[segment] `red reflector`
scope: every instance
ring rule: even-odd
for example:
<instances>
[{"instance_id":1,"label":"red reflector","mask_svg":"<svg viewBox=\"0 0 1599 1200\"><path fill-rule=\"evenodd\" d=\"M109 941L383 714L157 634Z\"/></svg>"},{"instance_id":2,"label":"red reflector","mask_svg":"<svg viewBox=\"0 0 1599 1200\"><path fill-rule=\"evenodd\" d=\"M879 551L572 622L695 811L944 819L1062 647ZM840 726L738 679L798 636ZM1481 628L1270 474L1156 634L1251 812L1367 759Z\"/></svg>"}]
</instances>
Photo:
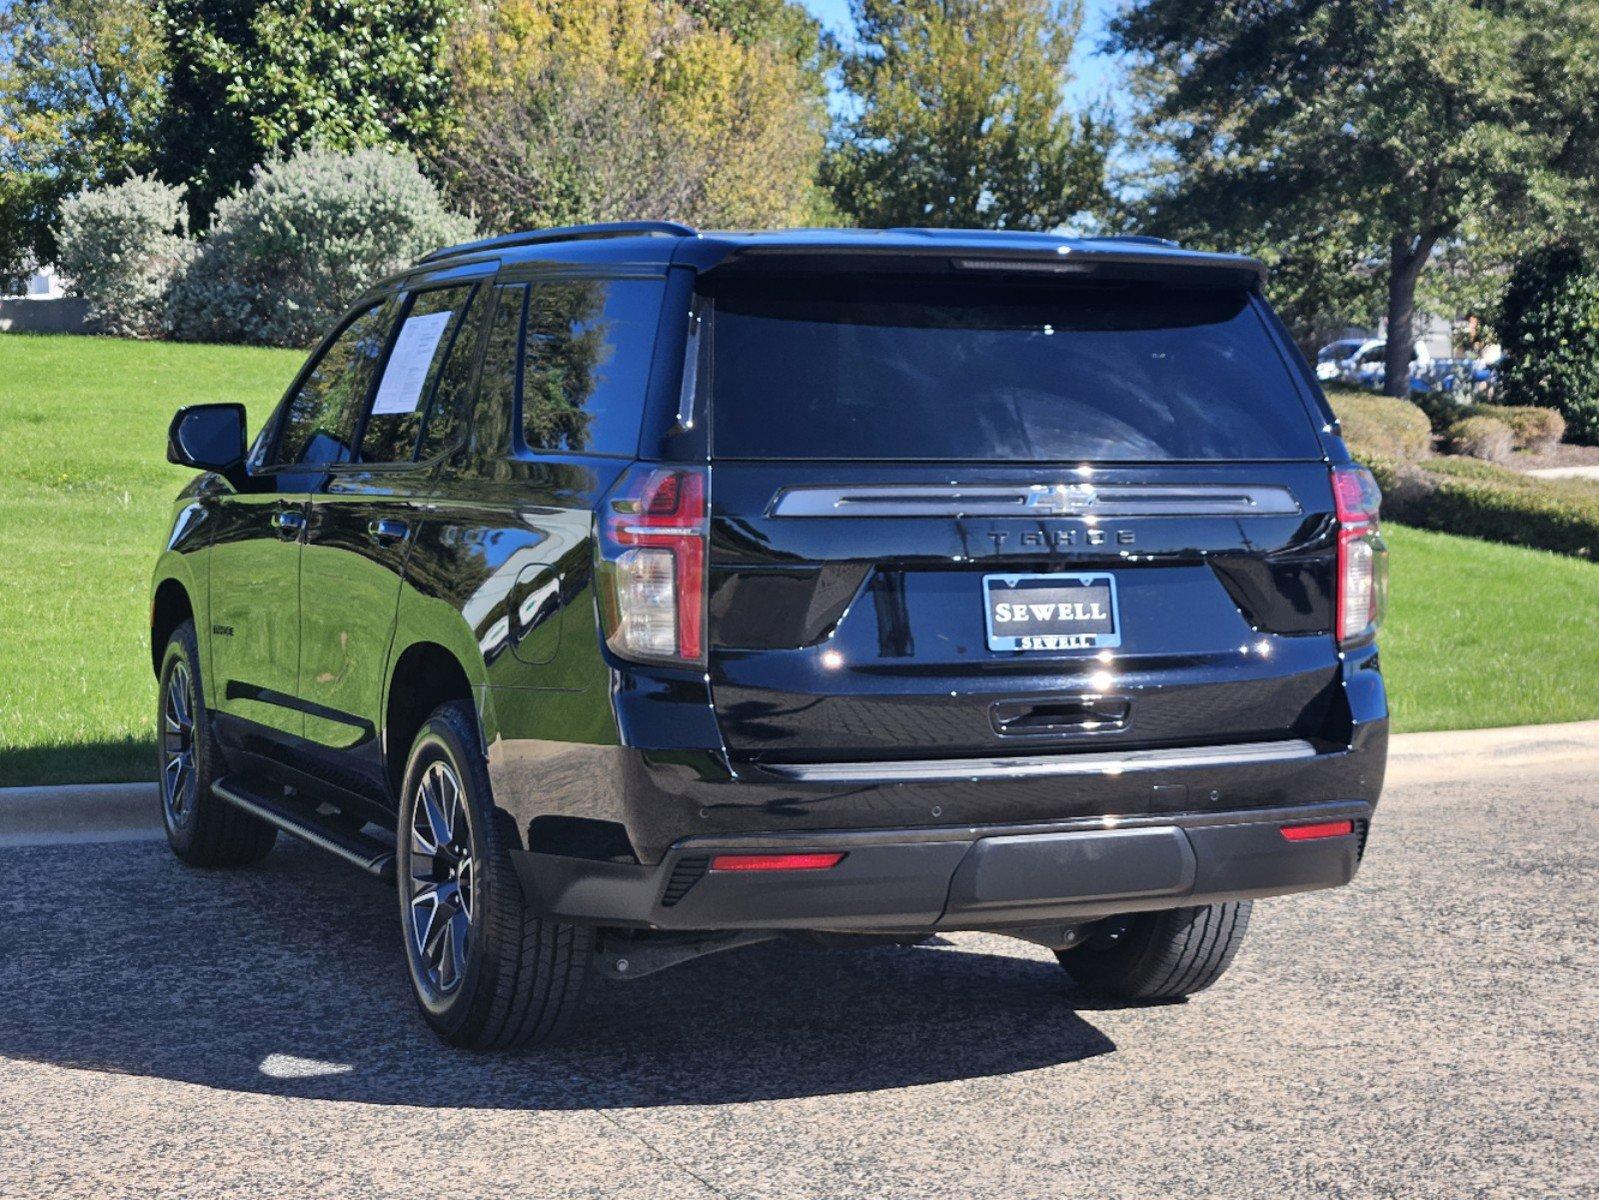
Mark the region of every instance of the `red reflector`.
<instances>
[{"instance_id":1,"label":"red reflector","mask_svg":"<svg viewBox=\"0 0 1599 1200\"><path fill-rule=\"evenodd\" d=\"M713 858L710 869L714 871L762 871L817 870L832 868L845 857L844 853L762 854L738 854L720 855Z\"/></svg>"},{"instance_id":2,"label":"red reflector","mask_svg":"<svg viewBox=\"0 0 1599 1200\"><path fill-rule=\"evenodd\" d=\"M1283 826L1281 832L1285 839L1292 841L1303 841L1351 835L1354 828L1352 820Z\"/></svg>"}]
</instances>

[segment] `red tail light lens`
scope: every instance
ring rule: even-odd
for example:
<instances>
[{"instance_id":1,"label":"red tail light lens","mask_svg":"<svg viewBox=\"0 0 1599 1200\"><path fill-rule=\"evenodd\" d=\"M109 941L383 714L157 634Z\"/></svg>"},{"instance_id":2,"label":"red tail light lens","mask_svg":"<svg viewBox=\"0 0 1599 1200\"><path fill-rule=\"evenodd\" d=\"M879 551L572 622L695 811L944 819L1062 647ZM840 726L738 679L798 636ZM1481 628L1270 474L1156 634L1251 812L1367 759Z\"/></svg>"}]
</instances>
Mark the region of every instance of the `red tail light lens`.
<instances>
[{"instance_id":1,"label":"red tail light lens","mask_svg":"<svg viewBox=\"0 0 1599 1200\"><path fill-rule=\"evenodd\" d=\"M1323 839L1350 835L1355 831L1352 819L1339 821L1281 826L1282 837L1290 841L1302 841Z\"/></svg>"},{"instance_id":2,"label":"red tail light lens","mask_svg":"<svg viewBox=\"0 0 1599 1200\"><path fill-rule=\"evenodd\" d=\"M600 572L607 643L615 653L630 659L700 663L704 661L705 623L707 500L706 476L703 470L640 466L629 470L607 503L600 540Z\"/></svg>"},{"instance_id":3,"label":"red tail light lens","mask_svg":"<svg viewBox=\"0 0 1599 1200\"><path fill-rule=\"evenodd\" d=\"M1379 531L1380 490L1369 470L1356 466L1334 467L1332 481L1338 522L1336 632L1340 646L1354 644L1372 635L1381 623L1386 607L1388 571L1387 552Z\"/></svg>"},{"instance_id":4,"label":"red tail light lens","mask_svg":"<svg viewBox=\"0 0 1599 1200\"><path fill-rule=\"evenodd\" d=\"M824 870L836 866L845 856L843 852L835 853L749 854L718 855L713 858L710 867L711 871L750 871Z\"/></svg>"}]
</instances>

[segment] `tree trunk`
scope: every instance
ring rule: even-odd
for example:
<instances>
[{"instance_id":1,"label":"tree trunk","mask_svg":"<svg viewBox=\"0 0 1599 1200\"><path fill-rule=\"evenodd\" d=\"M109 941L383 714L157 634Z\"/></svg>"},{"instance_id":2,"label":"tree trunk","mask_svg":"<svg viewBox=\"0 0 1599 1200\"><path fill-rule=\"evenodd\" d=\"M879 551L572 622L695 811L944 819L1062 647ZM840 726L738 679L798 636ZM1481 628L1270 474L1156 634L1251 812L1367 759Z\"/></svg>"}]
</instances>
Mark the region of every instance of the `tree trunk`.
<instances>
[{"instance_id":1,"label":"tree trunk","mask_svg":"<svg viewBox=\"0 0 1599 1200\"><path fill-rule=\"evenodd\" d=\"M1409 376L1415 336L1415 294L1420 274L1436 239L1436 235L1424 234L1415 238L1401 234L1394 237L1391 244L1391 261L1388 293L1387 332L1384 391L1387 395L1401 398L1409 396Z\"/></svg>"}]
</instances>

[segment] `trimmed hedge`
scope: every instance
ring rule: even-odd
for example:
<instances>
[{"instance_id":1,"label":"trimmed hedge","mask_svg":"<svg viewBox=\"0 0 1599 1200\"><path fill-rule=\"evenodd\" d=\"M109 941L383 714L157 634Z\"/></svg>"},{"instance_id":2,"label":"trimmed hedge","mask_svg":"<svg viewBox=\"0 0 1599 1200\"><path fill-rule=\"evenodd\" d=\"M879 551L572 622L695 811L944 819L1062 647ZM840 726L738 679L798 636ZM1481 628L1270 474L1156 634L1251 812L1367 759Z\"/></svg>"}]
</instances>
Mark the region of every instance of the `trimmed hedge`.
<instances>
[{"instance_id":1,"label":"trimmed hedge","mask_svg":"<svg viewBox=\"0 0 1599 1200\"><path fill-rule=\"evenodd\" d=\"M1562 441L1567 429L1567 421L1557 410L1547 408L1479 404L1472 407L1469 413L1494 419L1503 423L1511 430L1517 450L1547 451Z\"/></svg>"},{"instance_id":2,"label":"trimmed hedge","mask_svg":"<svg viewBox=\"0 0 1599 1200\"><path fill-rule=\"evenodd\" d=\"M1599 555L1599 485L1583 480L1552 480L1526 475L1472 459L1435 458L1416 465L1377 460L1369 463L1384 492L1383 516L1398 522L1469 537L1542 549L1591 560Z\"/></svg>"},{"instance_id":3,"label":"trimmed hedge","mask_svg":"<svg viewBox=\"0 0 1599 1200\"><path fill-rule=\"evenodd\" d=\"M1507 462L1515 448L1516 440L1510 425L1486 415L1472 415L1457 421L1449 427L1447 438L1450 449L1456 453L1495 463Z\"/></svg>"},{"instance_id":4,"label":"trimmed hedge","mask_svg":"<svg viewBox=\"0 0 1599 1200\"><path fill-rule=\"evenodd\" d=\"M1427 415L1415 403L1402 399L1341 390L1328 392L1328 399L1339 419L1343 437L1353 456L1361 462L1370 459L1412 462L1427 458L1432 452L1432 428Z\"/></svg>"}]
</instances>

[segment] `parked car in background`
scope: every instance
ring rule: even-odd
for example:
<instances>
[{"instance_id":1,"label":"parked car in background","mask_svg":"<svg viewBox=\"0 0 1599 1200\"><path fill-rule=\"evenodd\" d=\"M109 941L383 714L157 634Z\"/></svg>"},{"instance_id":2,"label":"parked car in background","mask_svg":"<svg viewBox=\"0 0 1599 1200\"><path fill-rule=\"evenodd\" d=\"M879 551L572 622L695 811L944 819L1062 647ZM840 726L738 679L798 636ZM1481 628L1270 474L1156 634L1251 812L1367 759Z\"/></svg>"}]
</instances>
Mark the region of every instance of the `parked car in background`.
<instances>
[{"instance_id":1,"label":"parked car in background","mask_svg":"<svg viewBox=\"0 0 1599 1200\"><path fill-rule=\"evenodd\" d=\"M1361 344L1353 355L1339 363L1334 378L1339 382L1356 387L1382 389L1386 378L1385 358L1387 344L1385 339L1369 339ZM1413 373L1419 368L1425 368L1433 359L1425 343L1418 341L1414 344L1410 357L1411 369Z\"/></svg>"},{"instance_id":2,"label":"parked car in background","mask_svg":"<svg viewBox=\"0 0 1599 1200\"><path fill-rule=\"evenodd\" d=\"M1318 380L1325 382L1330 382L1336 379L1342 364L1355 356L1366 343L1366 339L1354 338L1335 341L1323 347L1317 352L1315 369Z\"/></svg>"},{"instance_id":3,"label":"parked car in background","mask_svg":"<svg viewBox=\"0 0 1599 1200\"><path fill-rule=\"evenodd\" d=\"M164 821L173 851L201 867L251 864L285 831L397 884L396 913L410 984L426 1022L456 1045L499 1048L549 1039L581 1009L584 978L635 979L697 955L785 935L837 945L916 942L943 930L986 930L1047 947L1080 985L1129 1000L1171 1000L1211 985L1234 959L1255 898L1346 885L1355 874L1384 776L1389 713L1375 638L1387 587L1375 480L1351 459L1311 372L1263 296L1259 261L1134 241L946 230L709 233L655 221L521 234L444 249L372 288L333 328L247 451L242 407L204 403L178 412L168 457L202 472L179 495L155 573L151 619Z\"/></svg>"}]
</instances>

